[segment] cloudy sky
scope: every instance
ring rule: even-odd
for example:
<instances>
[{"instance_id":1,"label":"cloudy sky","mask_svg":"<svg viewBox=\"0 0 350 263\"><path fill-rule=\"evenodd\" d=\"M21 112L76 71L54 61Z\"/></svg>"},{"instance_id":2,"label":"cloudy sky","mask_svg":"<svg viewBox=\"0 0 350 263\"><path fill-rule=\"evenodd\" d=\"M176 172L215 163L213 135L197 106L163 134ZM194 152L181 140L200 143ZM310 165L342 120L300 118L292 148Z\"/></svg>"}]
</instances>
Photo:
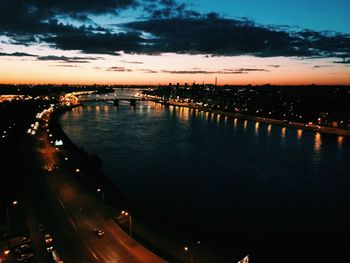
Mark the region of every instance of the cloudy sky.
<instances>
[{"instance_id":1,"label":"cloudy sky","mask_svg":"<svg viewBox=\"0 0 350 263\"><path fill-rule=\"evenodd\" d=\"M9 83L136 84L153 84L175 82L213 83L216 76L221 84L341 84L350 85L350 0L296 0L292 1L256 0L97 0L0 0L0 83Z\"/></svg>"}]
</instances>

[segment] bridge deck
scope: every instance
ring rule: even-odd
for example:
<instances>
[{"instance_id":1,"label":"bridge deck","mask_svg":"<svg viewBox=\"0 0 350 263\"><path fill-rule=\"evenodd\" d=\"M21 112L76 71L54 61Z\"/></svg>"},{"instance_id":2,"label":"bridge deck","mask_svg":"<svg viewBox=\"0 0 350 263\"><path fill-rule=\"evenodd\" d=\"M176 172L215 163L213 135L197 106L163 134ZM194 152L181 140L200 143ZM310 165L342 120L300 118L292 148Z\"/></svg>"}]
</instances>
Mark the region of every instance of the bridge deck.
<instances>
[{"instance_id":1,"label":"bridge deck","mask_svg":"<svg viewBox=\"0 0 350 263\"><path fill-rule=\"evenodd\" d=\"M103 101L105 102L110 101L112 102L116 100L123 101L128 101L143 100L140 98L112 98L114 99L110 98L99 98L93 99L93 98L91 99L80 99L77 101L82 102L94 102Z\"/></svg>"}]
</instances>

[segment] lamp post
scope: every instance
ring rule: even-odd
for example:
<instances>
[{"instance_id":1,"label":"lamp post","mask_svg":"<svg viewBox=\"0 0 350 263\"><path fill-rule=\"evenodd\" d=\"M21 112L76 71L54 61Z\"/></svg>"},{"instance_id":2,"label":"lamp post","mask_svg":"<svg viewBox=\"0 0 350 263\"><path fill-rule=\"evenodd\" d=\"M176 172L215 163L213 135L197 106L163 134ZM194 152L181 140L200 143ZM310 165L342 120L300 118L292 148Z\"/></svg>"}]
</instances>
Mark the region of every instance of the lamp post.
<instances>
[{"instance_id":1,"label":"lamp post","mask_svg":"<svg viewBox=\"0 0 350 263\"><path fill-rule=\"evenodd\" d=\"M193 263L193 255L192 250L189 250L191 249L187 246L184 246L184 251L187 253L189 253L190 261L190 263Z\"/></svg>"},{"instance_id":2,"label":"lamp post","mask_svg":"<svg viewBox=\"0 0 350 263\"><path fill-rule=\"evenodd\" d=\"M121 213L121 215L126 216L128 217L129 221L129 230L130 240L132 240L132 218L131 214L130 214L126 211L123 210Z\"/></svg>"},{"instance_id":3,"label":"lamp post","mask_svg":"<svg viewBox=\"0 0 350 263\"><path fill-rule=\"evenodd\" d=\"M184 246L184 251L187 253L189 253L190 261L190 263L194 263L194 255L195 249L200 243L200 241L196 241L196 242L191 248L188 246Z\"/></svg>"},{"instance_id":4,"label":"lamp post","mask_svg":"<svg viewBox=\"0 0 350 263\"><path fill-rule=\"evenodd\" d=\"M7 206L6 211L7 218L8 232L10 232L10 212L9 208L11 207ZM17 199L16 201L15 199L12 203L13 206L16 206L18 203Z\"/></svg>"},{"instance_id":5,"label":"lamp post","mask_svg":"<svg viewBox=\"0 0 350 263\"><path fill-rule=\"evenodd\" d=\"M99 194L100 192L102 196L103 206L103 216L105 219L105 200L104 191L101 190L101 188L99 188L96 190Z\"/></svg>"}]
</instances>

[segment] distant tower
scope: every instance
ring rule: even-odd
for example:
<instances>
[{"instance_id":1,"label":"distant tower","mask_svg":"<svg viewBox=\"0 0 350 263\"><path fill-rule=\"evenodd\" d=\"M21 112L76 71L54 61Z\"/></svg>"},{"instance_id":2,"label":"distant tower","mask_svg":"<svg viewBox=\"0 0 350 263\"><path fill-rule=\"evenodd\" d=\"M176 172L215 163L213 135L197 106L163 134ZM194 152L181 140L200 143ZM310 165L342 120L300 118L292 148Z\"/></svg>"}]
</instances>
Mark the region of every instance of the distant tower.
<instances>
[{"instance_id":1,"label":"distant tower","mask_svg":"<svg viewBox=\"0 0 350 263\"><path fill-rule=\"evenodd\" d=\"M217 86L217 76L215 79L215 86Z\"/></svg>"}]
</instances>

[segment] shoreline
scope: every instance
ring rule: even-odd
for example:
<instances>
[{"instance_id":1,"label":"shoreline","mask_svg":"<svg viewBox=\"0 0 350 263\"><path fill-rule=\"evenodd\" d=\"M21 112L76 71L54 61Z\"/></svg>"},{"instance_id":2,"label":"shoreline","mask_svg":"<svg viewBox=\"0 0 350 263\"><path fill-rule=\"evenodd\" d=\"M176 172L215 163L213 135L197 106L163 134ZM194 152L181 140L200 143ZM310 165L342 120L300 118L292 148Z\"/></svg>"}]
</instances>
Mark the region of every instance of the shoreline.
<instances>
[{"instance_id":1,"label":"shoreline","mask_svg":"<svg viewBox=\"0 0 350 263\"><path fill-rule=\"evenodd\" d=\"M246 120L250 120L263 123L292 128L299 129L321 133L325 134L329 134L341 136L345 136L350 137L350 130L329 127L325 126L321 126L316 124L308 124L291 121L287 122L281 120L244 114L215 110L201 106L192 103L169 101L166 102L152 98L147 98L147 95L145 100L153 101L160 104L172 106L183 107L196 110L234 118L238 118Z\"/></svg>"}]
</instances>

